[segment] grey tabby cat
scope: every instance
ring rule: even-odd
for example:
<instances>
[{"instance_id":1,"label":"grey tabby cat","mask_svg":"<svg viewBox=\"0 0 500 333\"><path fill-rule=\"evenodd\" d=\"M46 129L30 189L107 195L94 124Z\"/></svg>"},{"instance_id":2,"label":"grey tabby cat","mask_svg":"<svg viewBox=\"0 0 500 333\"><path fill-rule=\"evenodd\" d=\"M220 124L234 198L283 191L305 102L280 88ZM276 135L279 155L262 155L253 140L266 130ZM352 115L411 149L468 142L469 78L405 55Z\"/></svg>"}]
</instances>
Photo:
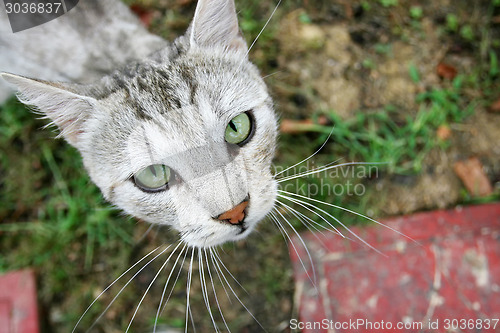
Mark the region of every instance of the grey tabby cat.
<instances>
[{"instance_id":1,"label":"grey tabby cat","mask_svg":"<svg viewBox=\"0 0 500 333\"><path fill-rule=\"evenodd\" d=\"M85 166L92 180L100 189L106 199L129 214L154 224L170 225L180 233L181 240L192 247L205 248L245 238L273 208L277 194L277 184L270 170L277 137L277 122L267 89L256 67L248 61L248 46L240 34L233 0L200 0L188 31L171 44L147 33L124 7L115 1L80 1L76 9L60 18L36 28L14 34L7 33L5 15L0 36L1 69L29 75L39 75L37 79L6 73L1 74L4 79L17 87L21 101L36 108L59 128L62 136L80 152ZM109 74L94 83L84 84L50 82L39 78L88 82L100 74L127 63L125 67ZM21 61L19 55L29 47L44 55L31 63L29 59ZM100 21L94 30L80 32L82 20L88 20L90 24ZM44 44L43 38L48 38L59 43ZM59 56L67 62L57 61Z\"/></svg>"},{"instance_id":2,"label":"grey tabby cat","mask_svg":"<svg viewBox=\"0 0 500 333\"><path fill-rule=\"evenodd\" d=\"M171 226L179 232L180 238L142 297L129 324L129 328L147 292L176 251L180 249L168 277L155 320L155 330L160 310L168 301L165 293L174 269L182 256L191 251L187 285L186 332L190 313L189 297L194 255L198 255L202 293L216 331L217 325L211 312L204 267L205 263L213 287L210 265L215 270L222 285L226 284L241 303L224 274L225 267L214 246L247 237L264 217L269 216L287 238L286 223L295 232L291 224L279 209L273 209L277 203L309 228L323 228L345 237L332 223L342 226L354 238L370 246L347 228L331 214L317 206L321 204L361 215L338 206L278 189L278 183L354 163L329 165L278 179L276 177L315 155L275 175L271 174L271 163L276 147L277 121L266 86L257 69L248 59L249 48L240 34L233 0L199 0L192 23L185 34L170 44L146 31L124 5L119 0L85 0L64 16L40 26L14 34L10 30L5 13L0 10L0 71L3 78L18 89L20 100L34 107L60 129L60 135L80 151L86 170L106 199L129 214L154 224ZM98 298L123 276L141 262L154 255L125 285L122 289L147 265L168 250L169 246L160 252L155 249L132 266L101 293L83 314L73 330ZM290 205L295 204L321 218L329 226L323 227ZM9 94L0 84L0 102ZM229 330L215 295L215 300L225 326ZM117 297L120 291L96 321L101 318Z\"/></svg>"}]
</instances>

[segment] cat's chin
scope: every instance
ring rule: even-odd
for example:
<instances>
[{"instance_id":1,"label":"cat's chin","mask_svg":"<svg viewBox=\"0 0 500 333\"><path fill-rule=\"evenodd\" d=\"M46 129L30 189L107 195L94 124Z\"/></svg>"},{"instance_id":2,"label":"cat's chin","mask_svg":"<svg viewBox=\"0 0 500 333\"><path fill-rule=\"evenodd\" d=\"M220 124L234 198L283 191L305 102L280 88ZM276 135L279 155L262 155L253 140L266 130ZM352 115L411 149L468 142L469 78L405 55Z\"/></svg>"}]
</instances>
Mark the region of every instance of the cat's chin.
<instances>
[{"instance_id":1,"label":"cat's chin","mask_svg":"<svg viewBox=\"0 0 500 333\"><path fill-rule=\"evenodd\" d=\"M243 239L252 233L259 221L250 221L245 223L244 227L237 226L223 225L218 222L213 221L214 224L220 224L215 226L213 230L206 235L200 237L200 234L194 233L184 233L181 238L183 242L192 247L201 248L209 248L219 246L225 243L238 241Z\"/></svg>"}]
</instances>

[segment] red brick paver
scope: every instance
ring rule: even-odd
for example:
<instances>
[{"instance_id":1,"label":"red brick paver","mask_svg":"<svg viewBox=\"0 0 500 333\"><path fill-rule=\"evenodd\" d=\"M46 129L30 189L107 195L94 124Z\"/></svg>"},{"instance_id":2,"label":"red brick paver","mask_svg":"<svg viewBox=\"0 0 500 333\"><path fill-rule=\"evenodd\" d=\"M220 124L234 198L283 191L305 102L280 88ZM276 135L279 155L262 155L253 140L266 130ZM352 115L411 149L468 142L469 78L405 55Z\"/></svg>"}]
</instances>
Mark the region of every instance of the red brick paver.
<instances>
[{"instance_id":1,"label":"red brick paver","mask_svg":"<svg viewBox=\"0 0 500 333\"><path fill-rule=\"evenodd\" d=\"M0 276L0 333L39 333L37 305L36 288L34 273L30 270L24 270L9 273Z\"/></svg>"},{"instance_id":2,"label":"red brick paver","mask_svg":"<svg viewBox=\"0 0 500 333\"><path fill-rule=\"evenodd\" d=\"M390 219L382 222L412 238L412 241L389 229L378 226L351 229L383 254L378 253L361 243L345 240L334 234L322 235L307 233L302 235L311 255L314 270L302 243L294 237L293 241L298 253L291 250L291 255L294 266L299 317L292 320L291 326L306 332L500 332L500 238L500 204L486 204L445 211L437 211ZM344 231L345 236L353 237Z\"/></svg>"}]
</instances>

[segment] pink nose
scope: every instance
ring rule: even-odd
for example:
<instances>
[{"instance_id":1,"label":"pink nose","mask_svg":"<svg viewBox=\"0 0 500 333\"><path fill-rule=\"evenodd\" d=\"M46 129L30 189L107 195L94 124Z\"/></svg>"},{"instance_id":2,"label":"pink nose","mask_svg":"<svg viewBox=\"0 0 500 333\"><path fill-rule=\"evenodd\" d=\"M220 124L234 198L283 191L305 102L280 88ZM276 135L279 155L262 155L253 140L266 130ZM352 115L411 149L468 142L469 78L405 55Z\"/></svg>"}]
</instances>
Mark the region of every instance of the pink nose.
<instances>
[{"instance_id":1,"label":"pink nose","mask_svg":"<svg viewBox=\"0 0 500 333\"><path fill-rule=\"evenodd\" d=\"M229 223L235 225L239 224L243 221L246 216L246 214L245 210L248 205L248 200L246 200L229 210L224 213L220 214L217 218L218 220Z\"/></svg>"}]
</instances>

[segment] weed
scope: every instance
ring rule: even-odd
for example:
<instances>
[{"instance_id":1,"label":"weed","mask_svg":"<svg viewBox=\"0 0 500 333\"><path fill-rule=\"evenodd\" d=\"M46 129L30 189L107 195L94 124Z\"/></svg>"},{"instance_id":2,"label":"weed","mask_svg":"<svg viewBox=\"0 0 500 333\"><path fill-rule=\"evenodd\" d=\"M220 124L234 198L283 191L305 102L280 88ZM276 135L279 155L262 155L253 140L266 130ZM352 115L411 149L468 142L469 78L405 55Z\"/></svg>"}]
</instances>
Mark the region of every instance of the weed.
<instances>
[{"instance_id":1,"label":"weed","mask_svg":"<svg viewBox=\"0 0 500 333\"><path fill-rule=\"evenodd\" d=\"M240 27L244 33L248 34L257 35L261 27L261 23L254 18L250 9L244 9L240 14Z\"/></svg>"},{"instance_id":2,"label":"weed","mask_svg":"<svg viewBox=\"0 0 500 333\"><path fill-rule=\"evenodd\" d=\"M370 58L367 58L362 61L362 66L367 69L374 69L376 68L376 64L374 60Z\"/></svg>"},{"instance_id":3,"label":"weed","mask_svg":"<svg viewBox=\"0 0 500 333\"><path fill-rule=\"evenodd\" d=\"M375 52L385 55L390 55L392 51L392 45L390 44L386 44L378 43L374 45Z\"/></svg>"},{"instance_id":4,"label":"weed","mask_svg":"<svg viewBox=\"0 0 500 333\"><path fill-rule=\"evenodd\" d=\"M460 36L466 40L467 41L473 41L475 38L475 34L471 25L467 24L467 25L462 26L460 30Z\"/></svg>"},{"instance_id":5,"label":"weed","mask_svg":"<svg viewBox=\"0 0 500 333\"><path fill-rule=\"evenodd\" d=\"M491 78L495 78L496 77L500 74L500 70L498 62L498 58L496 53L494 50L490 50L489 53L490 60L489 67L489 75Z\"/></svg>"},{"instance_id":6,"label":"weed","mask_svg":"<svg viewBox=\"0 0 500 333\"><path fill-rule=\"evenodd\" d=\"M362 1L361 5L364 11L369 12L372 8L372 6L369 1Z\"/></svg>"},{"instance_id":7,"label":"weed","mask_svg":"<svg viewBox=\"0 0 500 333\"><path fill-rule=\"evenodd\" d=\"M459 21L458 17L454 14L452 13L450 13L446 15L446 28L451 32L457 32L459 27Z\"/></svg>"},{"instance_id":8,"label":"weed","mask_svg":"<svg viewBox=\"0 0 500 333\"><path fill-rule=\"evenodd\" d=\"M409 67L409 73L410 77L414 83L418 83L421 81L420 76L418 69L415 65L416 64L411 64Z\"/></svg>"},{"instance_id":9,"label":"weed","mask_svg":"<svg viewBox=\"0 0 500 333\"><path fill-rule=\"evenodd\" d=\"M312 23L312 21L308 14L305 12L301 12L299 16L299 20L301 23L308 24Z\"/></svg>"},{"instance_id":10,"label":"weed","mask_svg":"<svg viewBox=\"0 0 500 333\"><path fill-rule=\"evenodd\" d=\"M391 7L399 5L398 4L398 0L379 0L379 1L382 6L388 8L386 7Z\"/></svg>"},{"instance_id":11,"label":"weed","mask_svg":"<svg viewBox=\"0 0 500 333\"><path fill-rule=\"evenodd\" d=\"M409 14L410 12L410 17L415 20L421 20L423 16L423 11L422 7L418 6L411 6L410 9Z\"/></svg>"},{"instance_id":12,"label":"weed","mask_svg":"<svg viewBox=\"0 0 500 333\"><path fill-rule=\"evenodd\" d=\"M433 89L417 96L419 110L414 118L399 119L397 108L389 105L383 109L370 113L359 111L353 118L346 120L342 119L334 112L326 113L334 125L332 140L335 144L334 156L344 156L350 159L372 162L385 162L389 173L409 174L421 171L424 158L431 149L441 144L435 133L438 127L453 122L461 122L472 113L472 103L464 107L464 102L461 94L463 78L459 76L453 82L451 87L447 89ZM310 129L329 135L331 127L318 125ZM412 76L415 81L419 81L418 73L414 67Z\"/></svg>"}]
</instances>

